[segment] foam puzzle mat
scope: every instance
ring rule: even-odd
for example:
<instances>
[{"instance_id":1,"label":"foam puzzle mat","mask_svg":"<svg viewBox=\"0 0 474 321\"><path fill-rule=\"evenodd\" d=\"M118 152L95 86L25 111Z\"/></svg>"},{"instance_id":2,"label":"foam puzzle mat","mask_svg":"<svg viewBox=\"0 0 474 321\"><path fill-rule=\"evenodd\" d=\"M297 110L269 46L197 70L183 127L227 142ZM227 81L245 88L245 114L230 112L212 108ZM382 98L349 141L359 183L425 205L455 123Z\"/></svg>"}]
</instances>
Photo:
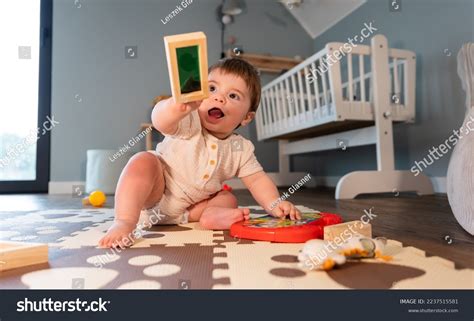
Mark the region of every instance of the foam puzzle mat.
<instances>
[{"instance_id":1,"label":"foam puzzle mat","mask_svg":"<svg viewBox=\"0 0 474 321\"><path fill-rule=\"evenodd\" d=\"M303 244L288 244L243 240L230 237L228 231L213 231L201 229L198 223L169 226L153 226L130 248L124 250L98 249L97 243L113 221L113 209L73 209L69 210L49 210L29 212L5 213L0 214L0 240L49 243L49 263L41 264L0 272L0 288L5 289L467 289L473 289L474 269L456 269L454 262L435 256L428 257L423 250L401 244L394 240L387 241L387 254L393 256L393 261L387 262L371 259L348 263L331 271L306 271L298 267L297 256ZM259 206L248 206L253 214L264 213ZM297 206L302 211L315 211L303 206Z\"/></svg>"}]
</instances>

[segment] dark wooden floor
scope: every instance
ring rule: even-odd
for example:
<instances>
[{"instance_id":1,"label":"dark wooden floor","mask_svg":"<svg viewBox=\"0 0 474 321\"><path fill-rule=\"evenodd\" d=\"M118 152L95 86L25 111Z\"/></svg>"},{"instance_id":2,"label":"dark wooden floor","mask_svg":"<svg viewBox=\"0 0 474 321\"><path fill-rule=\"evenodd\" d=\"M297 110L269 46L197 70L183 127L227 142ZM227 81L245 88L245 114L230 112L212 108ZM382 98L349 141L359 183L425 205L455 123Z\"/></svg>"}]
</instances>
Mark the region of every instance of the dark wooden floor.
<instances>
[{"instance_id":1,"label":"dark wooden floor","mask_svg":"<svg viewBox=\"0 0 474 321\"><path fill-rule=\"evenodd\" d=\"M372 208L372 213L378 215L371 222L374 236L382 236L400 241L406 245L417 247L427 252L427 256L434 255L440 256L455 262L457 268L474 268L474 237L462 229L455 219L452 213L445 195L439 195L419 197L411 194L395 194L359 197L358 199L338 201L334 200L334 189L301 189L291 195L289 201L315 209L340 214L345 221L360 219L365 210ZM0 214L21 211L68 208L81 208L81 200L67 195L39 195L0 195ZM239 205L256 205L249 192L238 189L235 193L239 200ZM113 198L108 198L107 207L113 207ZM281 193L287 189L280 189Z\"/></svg>"}]
</instances>

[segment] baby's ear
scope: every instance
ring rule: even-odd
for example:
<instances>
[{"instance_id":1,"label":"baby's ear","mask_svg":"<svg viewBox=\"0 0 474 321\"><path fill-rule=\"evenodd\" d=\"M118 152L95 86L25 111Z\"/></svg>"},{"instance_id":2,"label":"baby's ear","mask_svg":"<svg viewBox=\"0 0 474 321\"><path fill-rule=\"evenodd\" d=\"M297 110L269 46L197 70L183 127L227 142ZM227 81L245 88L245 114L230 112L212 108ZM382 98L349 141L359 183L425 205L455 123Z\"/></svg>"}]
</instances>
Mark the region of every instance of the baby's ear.
<instances>
[{"instance_id":1,"label":"baby's ear","mask_svg":"<svg viewBox=\"0 0 474 321\"><path fill-rule=\"evenodd\" d=\"M245 126L251 122L254 118L256 113L254 112L248 112L247 114L240 124L242 125L240 126Z\"/></svg>"}]
</instances>

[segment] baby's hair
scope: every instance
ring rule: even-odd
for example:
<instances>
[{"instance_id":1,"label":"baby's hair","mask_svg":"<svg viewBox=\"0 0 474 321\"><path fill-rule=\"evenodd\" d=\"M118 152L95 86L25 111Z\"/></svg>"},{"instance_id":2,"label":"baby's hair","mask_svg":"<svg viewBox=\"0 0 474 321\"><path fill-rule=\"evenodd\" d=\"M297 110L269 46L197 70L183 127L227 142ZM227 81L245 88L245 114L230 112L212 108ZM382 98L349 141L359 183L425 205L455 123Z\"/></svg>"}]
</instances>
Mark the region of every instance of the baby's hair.
<instances>
[{"instance_id":1,"label":"baby's hair","mask_svg":"<svg viewBox=\"0 0 474 321\"><path fill-rule=\"evenodd\" d=\"M224 73L227 73L239 76L244 80L248 87L250 94L250 111L255 113L260 103L261 93L261 87L260 78L256 69L250 64L244 60L239 58L228 58L220 60L209 68L209 74L214 70L218 69Z\"/></svg>"}]
</instances>

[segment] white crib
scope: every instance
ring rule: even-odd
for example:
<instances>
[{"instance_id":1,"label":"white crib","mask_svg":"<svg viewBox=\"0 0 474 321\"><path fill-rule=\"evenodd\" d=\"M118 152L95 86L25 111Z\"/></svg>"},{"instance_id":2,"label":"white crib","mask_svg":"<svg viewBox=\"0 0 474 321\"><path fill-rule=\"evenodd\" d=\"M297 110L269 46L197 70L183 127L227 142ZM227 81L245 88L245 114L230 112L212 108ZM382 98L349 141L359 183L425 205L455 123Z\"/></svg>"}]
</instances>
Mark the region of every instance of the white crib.
<instances>
[{"instance_id":1,"label":"white crib","mask_svg":"<svg viewBox=\"0 0 474 321\"><path fill-rule=\"evenodd\" d=\"M256 116L258 140L279 139L279 172L272 175L278 185L287 186L294 184L304 173L289 172L289 155L372 144L376 144L378 171L356 171L343 176L338 182L336 189L336 199L346 199L353 198L360 194L371 193L414 191L421 195L434 193L430 179L422 174L415 176L409 171L400 171L394 169L394 156L392 122L413 122L415 118L415 89L416 57L412 51L388 48L386 38L382 35L377 35L372 38L370 46L360 45L349 47L337 42L328 43L325 48L263 87L261 103Z\"/></svg>"}]
</instances>

